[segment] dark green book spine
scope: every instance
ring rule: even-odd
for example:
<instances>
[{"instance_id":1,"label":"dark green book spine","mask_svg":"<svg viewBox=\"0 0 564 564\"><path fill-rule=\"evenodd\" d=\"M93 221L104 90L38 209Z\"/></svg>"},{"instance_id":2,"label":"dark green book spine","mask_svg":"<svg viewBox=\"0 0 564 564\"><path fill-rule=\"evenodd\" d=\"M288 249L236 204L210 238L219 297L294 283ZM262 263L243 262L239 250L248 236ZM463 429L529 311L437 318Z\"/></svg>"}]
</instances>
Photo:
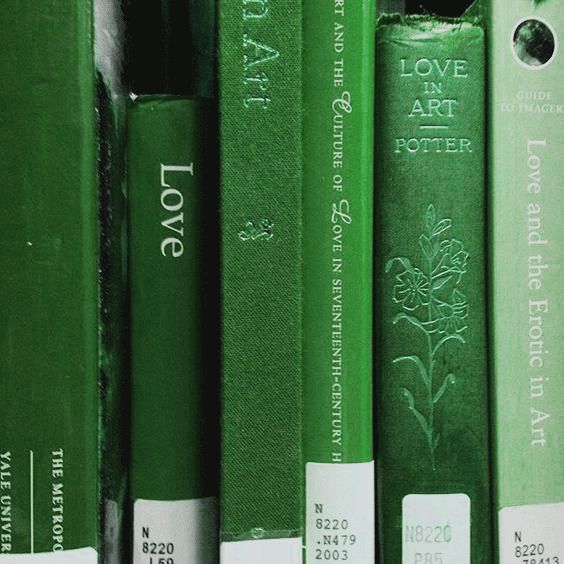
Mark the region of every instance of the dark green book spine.
<instances>
[{"instance_id":1,"label":"dark green book spine","mask_svg":"<svg viewBox=\"0 0 564 564\"><path fill-rule=\"evenodd\" d=\"M381 554L385 563L441 562L445 564L479 564L492 562L491 527L485 261L485 56L483 27L476 21L392 16L381 18L377 36L376 234L377 392L379 499Z\"/></svg>"},{"instance_id":2,"label":"dark green book spine","mask_svg":"<svg viewBox=\"0 0 564 564\"><path fill-rule=\"evenodd\" d=\"M123 555L120 543L125 488L123 404L121 398L123 255L123 138L122 97L119 90L120 10L117 2L105 1L102 15L93 1L66 0L48 5L32 1L6 0L0 10L0 70L2 74L0 134L4 147L0 156L0 183L4 188L5 201L0 211L0 250L2 294L0 298L0 396L3 402L0 420L0 561L35 563L115 563Z\"/></svg>"},{"instance_id":3,"label":"dark green book spine","mask_svg":"<svg viewBox=\"0 0 564 564\"><path fill-rule=\"evenodd\" d=\"M280 3L219 0L219 67L221 166L222 292L223 349L221 521L222 559L224 563L283 562L300 562L303 528L303 469L302 444L301 281L302 93L302 2L297 0Z\"/></svg>"},{"instance_id":4,"label":"dark green book spine","mask_svg":"<svg viewBox=\"0 0 564 564\"><path fill-rule=\"evenodd\" d=\"M205 362L212 308L206 303L215 297L206 293L209 244L205 224L215 186L212 104L202 100L163 95L138 97L129 107L128 154L131 315L132 424L131 490L134 513L134 564L150 564L154 546L164 546L167 557L179 562L210 564L217 562L216 507L216 489L210 451L215 439L209 431L208 418L213 418L209 398L213 376Z\"/></svg>"}]
</instances>

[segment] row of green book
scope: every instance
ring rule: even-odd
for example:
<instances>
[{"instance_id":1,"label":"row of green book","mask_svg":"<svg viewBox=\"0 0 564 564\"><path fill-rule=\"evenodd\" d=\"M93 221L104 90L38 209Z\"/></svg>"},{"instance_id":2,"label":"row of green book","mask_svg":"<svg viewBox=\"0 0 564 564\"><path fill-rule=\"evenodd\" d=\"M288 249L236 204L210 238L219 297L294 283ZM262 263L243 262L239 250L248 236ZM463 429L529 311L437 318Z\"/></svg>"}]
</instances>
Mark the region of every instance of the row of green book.
<instances>
[{"instance_id":1,"label":"row of green book","mask_svg":"<svg viewBox=\"0 0 564 564\"><path fill-rule=\"evenodd\" d=\"M564 307L563 232L564 68L559 39L564 30L564 12L559 0L493 0L478 2L378 0L62 0L3 0L0 10L0 183L5 195L0 211L0 564L329 564L564 564Z\"/></svg>"}]
</instances>

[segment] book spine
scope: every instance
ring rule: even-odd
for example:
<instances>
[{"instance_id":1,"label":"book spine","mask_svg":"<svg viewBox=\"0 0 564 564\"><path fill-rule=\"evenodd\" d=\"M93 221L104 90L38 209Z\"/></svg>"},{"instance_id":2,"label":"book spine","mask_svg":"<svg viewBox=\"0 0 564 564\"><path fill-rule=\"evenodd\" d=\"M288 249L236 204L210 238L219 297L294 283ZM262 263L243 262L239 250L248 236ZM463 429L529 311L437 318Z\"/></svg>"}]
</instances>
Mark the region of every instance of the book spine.
<instances>
[{"instance_id":1,"label":"book spine","mask_svg":"<svg viewBox=\"0 0 564 564\"><path fill-rule=\"evenodd\" d=\"M219 4L219 74L221 159L223 380L222 401L221 556L223 562L300 562L303 531L302 383L301 279L302 111L302 6L301 0L289 0L283 4L261 0L249 2L221 0Z\"/></svg>"},{"instance_id":2,"label":"book spine","mask_svg":"<svg viewBox=\"0 0 564 564\"><path fill-rule=\"evenodd\" d=\"M377 395L380 538L384 562L440 562L447 564L487 563L491 561L491 524L485 262L485 56L483 27L472 20L445 20L434 18L389 16L380 19L377 37L376 213L376 301L379 313L376 323Z\"/></svg>"},{"instance_id":3,"label":"book spine","mask_svg":"<svg viewBox=\"0 0 564 564\"><path fill-rule=\"evenodd\" d=\"M106 76L120 50L108 51L104 69L97 65L93 31L100 32L94 2L63 1L52 7L8 0L0 11L3 86L0 98L7 115L0 121L0 138L11 140L0 158L0 182L14 189L13 197L7 197L0 213L3 293L0 302L3 329L0 333L0 393L4 402L0 423L0 559L4 562L54 563L108 561L119 551L125 472L121 458L114 457L121 439L122 417L111 433L104 426L118 412L120 351L109 346L108 337L111 332L119 342L121 327L118 314L122 285L118 234L121 227L117 175L122 162L119 94L114 90L119 82ZM104 28L108 41L120 45L112 30ZM117 3L107 2L114 14L118 17Z\"/></svg>"},{"instance_id":4,"label":"book spine","mask_svg":"<svg viewBox=\"0 0 564 564\"><path fill-rule=\"evenodd\" d=\"M216 175L212 174L213 149L211 104L202 100L170 96L141 96L130 105L128 134L129 229L131 308L132 429L131 490L134 512L134 564L150 563L152 545L164 546L167 556L181 561L205 564L217 562L216 497L209 447L213 442L206 419L210 415L207 383L213 379L206 369L207 326L205 292L207 268L206 203Z\"/></svg>"},{"instance_id":5,"label":"book spine","mask_svg":"<svg viewBox=\"0 0 564 564\"><path fill-rule=\"evenodd\" d=\"M561 4L553 1L501 0L491 5L490 95L491 101L490 173L492 226L491 241L492 271L491 300L493 310L493 349L495 429L495 488L501 563L522 563L533 550L545 562L564 561L564 403L564 362L563 337L564 257L561 243L564 212L562 148L564 144L564 60L559 45L564 33L564 15Z\"/></svg>"},{"instance_id":6,"label":"book spine","mask_svg":"<svg viewBox=\"0 0 564 564\"><path fill-rule=\"evenodd\" d=\"M333 3L320 4L314 0L304 3L304 119L304 318L304 453L306 465L306 561L342 561L367 564L374 561L374 487L372 389L372 210L374 141L373 137L375 4L372 0L365 0L346 7ZM355 543L327 544L327 531L321 524L334 519L340 523L339 529L332 530L332 538L341 538L342 534L355 538Z\"/></svg>"}]
</instances>

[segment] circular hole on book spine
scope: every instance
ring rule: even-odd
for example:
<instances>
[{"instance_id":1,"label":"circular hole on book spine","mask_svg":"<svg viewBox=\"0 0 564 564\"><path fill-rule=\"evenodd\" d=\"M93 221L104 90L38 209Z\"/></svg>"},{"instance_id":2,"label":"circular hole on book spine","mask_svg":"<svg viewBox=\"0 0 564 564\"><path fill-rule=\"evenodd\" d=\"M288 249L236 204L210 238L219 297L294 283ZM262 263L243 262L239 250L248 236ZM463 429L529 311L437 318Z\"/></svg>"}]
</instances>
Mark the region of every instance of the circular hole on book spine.
<instances>
[{"instance_id":1,"label":"circular hole on book spine","mask_svg":"<svg viewBox=\"0 0 564 564\"><path fill-rule=\"evenodd\" d=\"M524 66L530 69L536 70L544 67L551 63L555 56L557 51L557 37L552 27L544 20L537 18L526 18L518 23L513 32L512 39L512 47L514 55L518 61Z\"/></svg>"}]
</instances>

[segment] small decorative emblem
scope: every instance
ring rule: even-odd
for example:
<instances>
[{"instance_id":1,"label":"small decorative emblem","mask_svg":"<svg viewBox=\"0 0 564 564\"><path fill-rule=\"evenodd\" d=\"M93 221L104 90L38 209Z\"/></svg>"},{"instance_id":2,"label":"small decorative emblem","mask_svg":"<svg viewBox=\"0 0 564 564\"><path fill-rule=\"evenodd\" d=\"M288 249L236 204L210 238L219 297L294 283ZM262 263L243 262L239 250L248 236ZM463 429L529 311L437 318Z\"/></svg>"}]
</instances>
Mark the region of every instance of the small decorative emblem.
<instances>
[{"instance_id":1,"label":"small decorative emblem","mask_svg":"<svg viewBox=\"0 0 564 564\"><path fill-rule=\"evenodd\" d=\"M245 241L270 240L274 237L273 231L274 225L269 219L263 219L258 222L254 221L247 221L243 230L239 232L239 236L240 240Z\"/></svg>"},{"instance_id":2,"label":"small decorative emblem","mask_svg":"<svg viewBox=\"0 0 564 564\"><path fill-rule=\"evenodd\" d=\"M394 358L393 364L405 362L412 364L421 380L424 392L419 397L413 389L401 388L408 407L422 429L428 446L433 470L436 470L436 450L440 442L440 435L437 431L435 408L451 386L456 384L456 375L448 370L446 374L438 374L436 358L439 352L451 342L466 343L463 335L467 328L468 306L466 297L459 288L465 274L469 257L462 242L446 235L453 225L451 219L437 220L434 206L430 204L425 215L425 229L419 240L422 257L421 268L405 257L395 257L386 264L386 273L395 271L394 302L402 307L393 320L393 324L408 323L423 336L426 344L426 354L421 356L414 354Z\"/></svg>"}]
</instances>

